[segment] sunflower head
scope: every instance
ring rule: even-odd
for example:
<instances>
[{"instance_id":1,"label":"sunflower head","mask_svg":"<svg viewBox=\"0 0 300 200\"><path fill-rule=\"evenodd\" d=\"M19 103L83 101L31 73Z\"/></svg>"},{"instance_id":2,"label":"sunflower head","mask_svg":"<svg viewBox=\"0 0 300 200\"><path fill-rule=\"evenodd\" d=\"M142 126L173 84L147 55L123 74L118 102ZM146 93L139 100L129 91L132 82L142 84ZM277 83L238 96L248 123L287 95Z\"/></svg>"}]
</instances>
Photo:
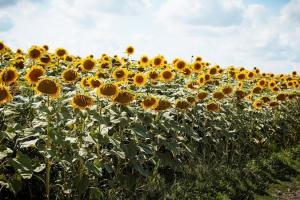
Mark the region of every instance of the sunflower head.
<instances>
[{"instance_id":1,"label":"sunflower head","mask_svg":"<svg viewBox=\"0 0 300 200\"><path fill-rule=\"evenodd\" d=\"M209 74L211 75L213 75L217 74L218 70L217 67L213 66L215 67L211 67L209 70Z\"/></svg>"},{"instance_id":2,"label":"sunflower head","mask_svg":"<svg viewBox=\"0 0 300 200\"><path fill-rule=\"evenodd\" d=\"M257 85L261 87L265 87L267 83L268 82L264 79L260 79L259 81L258 79Z\"/></svg>"},{"instance_id":3,"label":"sunflower head","mask_svg":"<svg viewBox=\"0 0 300 200\"><path fill-rule=\"evenodd\" d=\"M170 69L167 68L165 69L160 73L160 77L163 82L169 82L173 80L175 75L174 74Z\"/></svg>"},{"instance_id":4,"label":"sunflower head","mask_svg":"<svg viewBox=\"0 0 300 200\"><path fill-rule=\"evenodd\" d=\"M287 96L286 94L282 93L281 93L277 95L276 98L278 101L285 101Z\"/></svg>"},{"instance_id":5,"label":"sunflower head","mask_svg":"<svg viewBox=\"0 0 300 200\"><path fill-rule=\"evenodd\" d=\"M51 63L52 58L50 54L47 53L43 55L40 57L40 60L41 64L46 65L50 63Z\"/></svg>"},{"instance_id":6,"label":"sunflower head","mask_svg":"<svg viewBox=\"0 0 300 200\"><path fill-rule=\"evenodd\" d=\"M218 100L220 100L224 98L225 97L222 91L217 91L213 93L213 97Z\"/></svg>"},{"instance_id":7,"label":"sunflower head","mask_svg":"<svg viewBox=\"0 0 300 200\"><path fill-rule=\"evenodd\" d=\"M247 75L244 71L239 72L236 76L236 78L238 81L242 81L246 79Z\"/></svg>"},{"instance_id":8,"label":"sunflower head","mask_svg":"<svg viewBox=\"0 0 300 200\"><path fill-rule=\"evenodd\" d=\"M198 78L198 82L200 85L204 85L206 83L205 76L204 74L201 75L200 74Z\"/></svg>"},{"instance_id":9,"label":"sunflower head","mask_svg":"<svg viewBox=\"0 0 300 200\"><path fill-rule=\"evenodd\" d=\"M192 73L192 69L189 67L185 67L182 71L182 73L186 76L190 76Z\"/></svg>"},{"instance_id":10,"label":"sunflower head","mask_svg":"<svg viewBox=\"0 0 300 200\"><path fill-rule=\"evenodd\" d=\"M187 96L189 97L186 97L186 100L192 105L196 103L196 101L195 97L191 96Z\"/></svg>"},{"instance_id":11,"label":"sunflower head","mask_svg":"<svg viewBox=\"0 0 300 200\"><path fill-rule=\"evenodd\" d=\"M61 75L64 82L68 83L72 83L76 81L77 80L79 76L78 72L73 69L65 69L62 73Z\"/></svg>"},{"instance_id":12,"label":"sunflower head","mask_svg":"<svg viewBox=\"0 0 300 200\"><path fill-rule=\"evenodd\" d=\"M11 67L8 67L1 71L0 76L0 84L1 82L6 85L10 85L16 82L19 76L19 75L15 67L9 66Z\"/></svg>"},{"instance_id":13,"label":"sunflower head","mask_svg":"<svg viewBox=\"0 0 300 200\"><path fill-rule=\"evenodd\" d=\"M119 89L116 84L110 83L104 83L106 84L102 84L100 85L102 86L98 87L97 92L98 96L110 97L117 96L118 92L119 94Z\"/></svg>"},{"instance_id":14,"label":"sunflower head","mask_svg":"<svg viewBox=\"0 0 300 200\"><path fill-rule=\"evenodd\" d=\"M135 50L134 47L130 45L126 48L125 52L129 55L135 54L134 53Z\"/></svg>"},{"instance_id":15,"label":"sunflower head","mask_svg":"<svg viewBox=\"0 0 300 200\"><path fill-rule=\"evenodd\" d=\"M270 107L273 108L278 106L279 104L279 102L275 101L270 101L269 104Z\"/></svg>"},{"instance_id":16,"label":"sunflower head","mask_svg":"<svg viewBox=\"0 0 300 200\"><path fill-rule=\"evenodd\" d=\"M159 78L159 74L154 70L152 70L148 72L148 77L152 80L158 80Z\"/></svg>"},{"instance_id":17,"label":"sunflower head","mask_svg":"<svg viewBox=\"0 0 300 200\"><path fill-rule=\"evenodd\" d=\"M101 83L98 79L97 77L90 77L88 81L89 85L93 88L97 88L100 87Z\"/></svg>"},{"instance_id":18,"label":"sunflower head","mask_svg":"<svg viewBox=\"0 0 300 200\"><path fill-rule=\"evenodd\" d=\"M179 58L175 64L175 69L179 70L177 71L182 71L186 66L187 65L185 61L180 59Z\"/></svg>"},{"instance_id":19,"label":"sunflower head","mask_svg":"<svg viewBox=\"0 0 300 200\"><path fill-rule=\"evenodd\" d=\"M89 82L90 76L85 76L87 77L83 77L80 82L81 87L84 88L89 88L90 86Z\"/></svg>"},{"instance_id":20,"label":"sunflower head","mask_svg":"<svg viewBox=\"0 0 300 200\"><path fill-rule=\"evenodd\" d=\"M133 101L135 96L134 95L133 93L127 90L121 90L117 93L118 94L114 96L113 99L114 102L124 105L126 105Z\"/></svg>"},{"instance_id":21,"label":"sunflower head","mask_svg":"<svg viewBox=\"0 0 300 200\"><path fill-rule=\"evenodd\" d=\"M211 102L206 105L207 110L208 110L212 112L219 112L220 110L220 105L218 103L214 102Z\"/></svg>"},{"instance_id":22,"label":"sunflower head","mask_svg":"<svg viewBox=\"0 0 300 200\"><path fill-rule=\"evenodd\" d=\"M250 79L252 79L255 75L255 73L251 71L250 70L247 74L247 78Z\"/></svg>"},{"instance_id":23,"label":"sunflower head","mask_svg":"<svg viewBox=\"0 0 300 200\"><path fill-rule=\"evenodd\" d=\"M94 103L94 99L92 97L85 95L78 94L74 96L71 101L71 104L73 108L77 108L82 109L92 106Z\"/></svg>"},{"instance_id":24,"label":"sunflower head","mask_svg":"<svg viewBox=\"0 0 300 200\"><path fill-rule=\"evenodd\" d=\"M11 101L12 100L12 96L10 92L8 87L4 85L0 84L0 105L3 105Z\"/></svg>"},{"instance_id":25,"label":"sunflower head","mask_svg":"<svg viewBox=\"0 0 300 200\"><path fill-rule=\"evenodd\" d=\"M171 107L171 103L167 100L161 99L159 99L157 106L154 108L155 109L153 110L158 112L166 110L170 108Z\"/></svg>"},{"instance_id":26,"label":"sunflower head","mask_svg":"<svg viewBox=\"0 0 300 200\"><path fill-rule=\"evenodd\" d=\"M118 68L117 68L114 70L112 75L114 79L118 81L122 81L126 80L129 74L128 70L126 68L120 67Z\"/></svg>"},{"instance_id":27,"label":"sunflower head","mask_svg":"<svg viewBox=\"0 0 300 200\"><path fill-rule=\"evenodd\" d=\"M255 86L252 90L252 91L254 94L258 94L261 93L262 89L263 88L259 86Z\"/></svg>"},{"instance_id":28,"label":"sunflower head","mask_svg":"<svg viewBox=\"0 0 300 200\"><path fill-rule=\"evenodd\" d=\"M42 51L40 47L33 45L35 46L30 46L32 47L28 50L28 54L29 58L33 59L34 60L38 60L42 55Z\"/></svg>"},{"instance_id":29,"label":"sunflower head","mask_svg":"<svg viewBox=\"0 0 300 200\"><path fill-rule=\"evenodd\" d=\"M0 53L4 52L6 49L6 45L2 42L4 41L0 41Z\"/></svg>"},{"instance_id":30,"label":"sunflower head","mask_svg":"<svg viewBox=\"0 0 300 200\"><path fill-rule=\"evenodd\" d=\"M66 49L62 48L58 48L55 50L55 54L58 58L62 58L63 59L68 53Z\"/></svg>"},{"instance_id":31,"label":"sunflower head","mask_svg":"<svg viewBox=\"0 0 300 200\"><path fill-rule=\"evenodd\" d=\"M159 55L158 55L152 59L152 66L157 67L162 67L164 64L164 60L163 56Z\"/></svg>"},{"instance_id":32,"label":"sunflower head","mask_svg":"<svg viewBox=\"0 0 300 200\"><path fill-rule=\"evenodd\" d=\"M180 110L186 110L192 105L186 100L177 100L175 104L175 108L179 109Z\"/></svg>"},{"instance_id":33,"label":"sunflower head","mask_svg":"<svg viewBox=\"0 0 300 200\"><path fill-rule=\"evenodd\" d=\"M267 103L271 101L271 100L268 96L265 96L261 97L261 100L265 103Z\"/></svg>"},{"instance_id":34,"label":"sunflower head","mask_svg":"<svg viewBox=\"0 0 300 200\"><path fill-rule=\"evenodd\" d=\"M247 93L242 90L238 89L240 90L236 90L235 93L235 95L237 99L242 99L247 96Z\"/></svg>"},{"instance_id":35,"label":"sunflower head","mask_svg":"<svg viewBox=\"0 0 300 200\"><path fill-rule=\"evenodd\" d=\"M150 109L154 109L158 104L159 100L155 97L151 96L146 96L148 97L145 97L141 103L142 108L145 110Z\"/></svg>"},{"instance_id":36,"label":"sunflower head","mask_svg":"<svg viewBox=\"0 0 300 200\"><path fill-rule=\"evenodd\" d=\"M200 101L204 100L208 95L209 94L205 91L200 91L197 95L197 99Z\"/></svg>"},{"instance_id":37,"label":"sunflower head","mask_svg":"<svg viewBox=\"0 0 300 200\"><path fill-rule=\"evenodd\" d=\"M150 61L148 57L149 56L144 55L143 56L142 55L139 61L139 63L140 67L144 67L143 68L148 66Z\"/></svg>"},{"instance_id":38,"label":"sunflower head","mask_svg":"<svg viewBox=\"0 0 300 200\"><path fill-rule=\"evenodd\" d=\"M44 68L43 67L34 65L34 66L31 67L27 72L25 76L25 80L30 84L34 84L38 82L41 76L43 76L46 72Z\"/></svg>"},{"instance_id":39,"label":"sunflower head","mask_svg":"<svg viewBox=\"0 0 300 200\"><path fill-rule=\"evenodd\" d=\"M87 57L81 61L81 69L84 71L89 71L93 70L96 64L96 62L93 58L89 57Z\"/></svg>"},{"instance_id":40,"label":"sunflower head","mask_svg":"<svg viewBox=\"0 0 300 200\"><path fill-rule=\"evenodd\" d=\"M264 103L262 100L255 100L252 105L254 105L252 106L256 109L259 109L263 107Z\"/></svg>"},{"instance_id":41,"label":"sunflower head","mask_svg":"<svg viewBox=\"0 0 300 200\"><path fill-rule=\"evenodd\" d=\"M44 94L49 96L53 98L57 98L59 95L60 91L60 87L56 80L48 78L42 78L37 82L36 87L35 89L38 94Z\"/></svg>"},{"instance_id":42,"label":"sunflower head","mask_svg":"<svg viewBox=\"0 0 300 200\"><path fill-rule=\"evenodd\" d=\"M221 90L225 95L229 95L233 92L233 88L229 85L224 85L226 86L223 86Z\"/></svg>"},{"instance_id":43,"label":"sunflower head","mask_svg":"<svg viewBox=\"0 0 300 200\"><path fill-rule=\"evenodd\" d=\"M202 61L202 57L198 56L195 58L196 63L197 62L201 62Z\"/></svg>"},{"instance_id":44,"label":"sunflower head","mask_svg":"<svg viewBox=\"0 0 300 200\"><path fill-rule=\"evenodd\" d=\"M192 68L194 72L198 73L202 71L203 67L202 63L198 61L197 61L192 64Z\"/></svg>"},{"instance_id":45,"label":"sunflower head","mask_svg":"<svg viewBox=\"0 0 300 200\"><path fill-rule=\"evenodd\" d=\"M139 87L144 86L147 82L147 78L145 74L141 73L136 73L134 77L133 78L133 82L135 86Z\"/></svg>"}]
</instances>

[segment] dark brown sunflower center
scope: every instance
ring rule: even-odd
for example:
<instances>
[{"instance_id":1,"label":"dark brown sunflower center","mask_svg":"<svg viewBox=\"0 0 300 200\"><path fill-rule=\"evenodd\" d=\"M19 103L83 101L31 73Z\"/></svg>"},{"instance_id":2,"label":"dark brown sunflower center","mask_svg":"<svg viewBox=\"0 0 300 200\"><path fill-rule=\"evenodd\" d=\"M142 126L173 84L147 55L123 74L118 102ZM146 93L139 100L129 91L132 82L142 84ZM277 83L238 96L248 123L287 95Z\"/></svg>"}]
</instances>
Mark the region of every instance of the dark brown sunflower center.
<instances>
[{"instance_id":1,"label":"dark brown sunflower center","mask_svg":"<svg viewBox=\"0 0 300 200\"><path fill-rule=\"evenodd\" d=\"M37 87L37 90L43 93L47 94L52 95L56 93L57 93L58 89L58 87L54 81L50 80L44 80L40 82Z\"/></svg>"}]
</instances>

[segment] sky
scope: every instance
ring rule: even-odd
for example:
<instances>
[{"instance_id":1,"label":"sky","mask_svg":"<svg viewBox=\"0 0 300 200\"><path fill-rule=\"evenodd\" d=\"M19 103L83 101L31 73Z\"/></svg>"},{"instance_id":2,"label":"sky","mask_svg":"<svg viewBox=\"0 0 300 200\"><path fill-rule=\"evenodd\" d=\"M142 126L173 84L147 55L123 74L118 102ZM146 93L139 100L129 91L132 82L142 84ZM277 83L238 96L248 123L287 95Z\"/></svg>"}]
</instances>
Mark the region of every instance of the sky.
<instances>
[{"instance_id":1,"label":"sky","mask_svg":"<svg viewBox=\"0 0 300 200\"><path fill-rule=\"evenodd\" d=\"M65 47L70 54L84 56L92 54L98 58L103 52L112 55L117 54L123 56L125 48L129 45L133 45L137 51L132 58L138 58L144 54L151 56L162 54L169 60L178 57L190 61L192 56L201 56L205 61L225 67L232 65L239 67L243 66L250 69L256 66L266 72L283 73L288 73L294 70L300 72L300 0L0 0L0 39L12 49L21 48L26 50L32 45L39 45L48 44L53 52L58 47Z\"/></svg>"}]
</instances>

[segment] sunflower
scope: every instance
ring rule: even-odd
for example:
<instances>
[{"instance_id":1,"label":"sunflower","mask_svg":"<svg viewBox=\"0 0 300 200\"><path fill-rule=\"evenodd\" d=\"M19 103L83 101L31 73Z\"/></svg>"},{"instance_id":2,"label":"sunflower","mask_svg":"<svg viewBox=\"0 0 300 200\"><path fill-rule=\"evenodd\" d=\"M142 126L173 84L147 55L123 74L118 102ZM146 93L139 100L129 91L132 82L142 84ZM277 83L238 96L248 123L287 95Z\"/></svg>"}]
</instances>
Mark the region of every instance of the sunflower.
<instances>
[{"instance_id":1,"label":"sunflower","mask_svg":"<svg viewBox=\"0 0 300 200\"><path fill-rule=\"evenodd\" d=\"M47 78L42 78L37 82L36 87L35 89L38 94L42 93L54 98L58 97L60 92L60 87L58 83L53 79Z\"/></svg>"},{"instance_id":2,"label":"sunflower","mask_svg":"<svg viewBox=\"0 0 300 200\"><path fill-rule=\"evenodd\" d=\"M242 81L239 81L238 84L238 88L241 89L243 88L244 84Z\"/></svg>"},{"instance_id":3,"label":"sunflower","mask_svg":"<svg viewBox=\"0 0 300 200\"><path fill-rule=\"evenodd\" d=\"M139 61L140 68L141 67L147 67L149 65L150 61L148 57L149 56L143 55L143 57L142 55Z\"/></svg>"},{"instance_id":4,"label":"sunflower","mask_svg":"<svg viewBox=\"0 0 300 200\"><path fill-rule=\"evenodd\" d=\"M35 46L33 46L28 50L28 54L29 58L34 59L32 60L36 60L38 59L42 56L42 52L40 47L33 45Z\"/></svg>"},{"instance_id":5,"label":"sunflower","mask_svg":"<svg viewBox=\"0 0 300 200\"><path fill-rule=\"evenodd\" d=\"M247 74L247 78L250 79L254 77L255 75L255 73L251 71L250 70Z\"/></svg>"},{"instance_id":6,"label":"sunflower","mask_svg":"<svg viewBox=\"0 0 300 200\"><path fill-rule=\"evenodd\" d=\"M98 79L97 77L90 77L88 80L89 85L93 88L95 89L96 88L100 87L101 83Z\"/></svg>"},{"instance_id":7,"label":"sunflower","mask_svg":"<svg viewBox=\"0 0 300 200\"><path fill-rule=\"evenodd\" d=\"M197 89L197 87L194 87L198 85L198 82L194 81L190 81L187 85L186 87L193 90Z\"/></svg>"},{"instance_id":8,"label":"sunflower","mask_svg":"<svg viewBox=\"0 0 300 200\"><path fill-rule=\"evenodd\" d=\"M112 68L112 66L111 62L107 61L102 61L98 63L100 64L99 65L101 69L108 69ZM114 66L118 66L115 62L114 65Z\"/></svg>"},{"instance_id":9,"label":"sunflower","mask_svg":"<svg viewBox=\"0 0 300 200\"><path fill-rule=\"evenodd\" d=\"M278 101L285 101L287 96L286 94L282 93L281 93L277 95L276 98Z\"/></svg>"},{"instance_id":10,"label":"sunflower","mask_svg":"<svg viewBox=\"0 0 300 200\"><path fill-rule=\"evenodd\" d=\"M247 93L242 90L236 90L235 93L235 97L236 95L237 99L244 99L242 98L246 97Z\"/></svg>"},{"instance_id":11,"label":"sunflower","mask_svg":"<svg viewBox=\"0 0 300 200\"><path fill-rule=\"evenodd\" d=\"M278 86L276 86L272 88L273 93L274 92L278 92L280 90Z\"/></svg>"},{"instance_id":12,"label":"sunflower","mask_svg":"<svg viewBox=\"0 0 300 200\"><path fill-rule=\"evenodd\" d=\"M276 81L275 80L271 80L268 85L269 85L270 88L272 88L276 86Z\"/></svg>"},{"instance_id":13,"label":"sunflower","mask_svg":"<svg viewBox=\"0 0 300 200\"><path fill-rule=\"evenodd\" d=\"M192 68L194 72L198 73L202 71L203 67L202 63L198 61L197 61L192 64Z\"/></svg>"},{"instance_id":14,"label":"sunflower","mask_svg":"<svg viewBox=\"0 0 300 200\"><path fill-rule=\"evenodd\" d=\"M0 53L1 53L5 52L6 48L6 45L2 42L4 41L0 41Z\"/></svg>"},{"instance_id":15,"label":"sunflower","mask_svg":"<svg viewBox=\"0 0 300 200\"><path fill-rule=\"evenodd\" d=\"M206 107L209 111L214 112L219 112L220 110L220 105L218 103L214 102L211 102L207 104Z\"/></svg>"},{"instance_id":16,"label":"sunflower","mask_svg":"<svg viewBox=\"0 0 300 200\"><path fill-rule=\"evenodd\" d=\"M70 62L72 62L74 60L73 56L67 55L63 58L67 61Z\"/></svg>"},{"instance_id":17,"label":"sunflower","mask_svg":"<svg viewBox=\"0 0 300 200\"><path fill-rule=\"evenodd\" d=\"M220 100L224 98L224 95L222 91L217 91L213 93L213 97L216 99Z\"/></svg>"},{"instance_id":18,"label":"sunflower","mask_svg":"<svg viewBox=\"0 0 300 200\"><path fill-rule=\"evenodd\" d=\"M186 66L187 65L185 61L183 60L177 60L177 62L175 64L175 69L179 70L177 71L182 71Z\"/></svg>"},{"instance_id":19,"label":"sunflower","mask_svg":"<svg viewBox=\"0 0 300 200\"><path fill-rule=\"evenodd\" d=\"M154 108L155 109L153 110L158 112L166 110L170 108L171 107L171 103L167 100L161 99L159 99L157 106Z\"/></svg>"},{"instance_id":20,"label":"sunflower","mask_svg":"<svg viewBox=\"0 0 300 200\"><path fill-rule=\"evenodd\" d=\"M200 85L204 85L206 81L205 79L205 75L203 74L201 75L199 75L198 80L198 81Z\"/></svg>"},{"instance_id":21,"label":"sunflower","mask_svg":"<svg viewBox=\"0 0 300 200\"><path fill-rule=\"evenodd\" d=\"M67 55L68 54L66 49L62 48L57 48L55 51L55 55L60 58L64 58L66 54Z\"/></svg>"},{"instance_id":22,"label":"sunflower","mask_svg":"<svg viewBox=\"0 0 300 200\"><path fill-rule=\"evenodd\" d=\"M79 76L78 72L72 69L65 69L62 73L61 75L64 82L68 83L72 83L76 81L77 80Z\"/></svg>"},{"instance_id":23,"label":"sunflower","mask_svg":"<svg viewBox=\"0 0 300 200\"><path fill-rule=\"evenodd\" d=\"M125 52L129 55L135 54L134 53L135 50L134 47L130 45L126 48Z\"/></svg>"},{"instance_id":24,"label":"sunflower","mask_svg":"<svg viewBox=\"0 0 300 200\"><path fill-rule=\"evenodd\" d=\"M50 64L52 59L50 54L45 54L40 57L40 62L45 65L49 64L49 62Z\"/></svg>"},{"instance_id":25,"label":"sunflower","mask_svg":"<svg viewBox=\"0 0 300 200\"><path fill-rule=\"evenodd\" d=\"M164 82L169 82L173 80L175 75L174 74L170 69L167 68L163 70L160 74L161 80Z\"/></svg>"},{"instance_id":26,"label":"sunflower","mask_svg":"<svg viewBox=\"0 0 300 200\"><path fill-rule=\"evenodd\" d=\"M133 82L135 86L139 87L144 86L147 82L147 78L145 74L141 73L136 73L134 77L133 78Z\"/></svg>"},{"instance_id":27,"label":"sunflower","mask_svg":"<svg viewBox=\"0 0 300 200\"><path fill-rule=\"evenodd\" d=\"M117 96L117 95L119 91L119 89L116 84L110 83L104 83L106 84L102 84L100 85L102 86L98 87L97 92L98 96L110 97Z\"/></svg>"},{"instance_id":28,"label":"sunflower","mask_svg":"<svg viewBox=\"0 0 300 200\"><path fill-rule=\"evenodd\" d=\"M30 84L34 84L38 82L41 76L43 76L46 72L44 68L43 67L34 65L34 66L31 67L27 72L25 76L25 80Z\"/></svg>"},{"instance_id":29,"label":"sunflower","mask_svg":"<svg viewBox=\"0 0 300 200\"><path fill-rule=\"evenodd\" d=\"M275 107L279 105L280 104L276 101L273 101L269 102L269 104L270 107Z\"/></svg>"},{"instance_id":30,"label":"sunflower","mask_svg":"<svg viewBox=\"0 0 300 200\"><path fill-rule=\"evenodd\" d=\"M158 55L152 59L152 66L157 67L162 67L164 64L164 60L163 56L159 55Z\"/></svg>"},{"instance_id":31,"label":"sunflower","mask_svg":"<svg viewBox=\"0 0 300 200\"><path fill-rule=\"evenodd\" d=\"M141 107L145 110L150 109L154 109L158 104L159 100L155 97L151 96L146 96L148 97L145 97L141 103Z\"/></svg>"},{"instance_id":32,"label":"sunflower","mask_svg":"<svg viewBox=\"0 0 300 200\"><path fill-rule=\"evenodd\" d=\"M84 88L89 88L90 86L89 82L90 76L85 76L87 77L83 77L80 82L81 87Z\"/></svg>"},{"instance_id":33,"label":"sunflower","mask_svg":"<svg viewBox=\"0 0 300 200\"><path fill-rule=\"evenodd\" d=\"M229 85L226 85L222 87L221 90L225 95L229 95L233 92L233 88Z\"/></svg>"},{"instance_id":34,"label":"sunflower","mask_svg":"<svg viewBox=\"0 0 300 200\"><path fill-rule=\"evenodd\" d=\"M180 110L186 110L192 105L186 100L177 100L175 104L175 108L179 109Z\"/></svg>"},{"instance_id":35,"label":"sunflower","mask_svg":"<svg viewBox=\"0 0 300 200\"><path fill-rule=\"evenodd\" d=\"M101 70L97 72L96 75L99 79L101 78L105 79L109 78L109 74Z\"/></svg>"},{"instance_id":36,"label":"sunflower","mask_svg":"<svg viewBox=\"0 0 300 200\"><path fill-rule=\"evenodd\" d=\"M200 101L204 100L208 95L209 94L205 91L200 91L197 95L197 99Z\"/></svg>"},{"instance_id":37,"label":"sunflower","mask_svg":"<svg viewBox=\"0 0 300 200\"><path fill-rule=\"evenodd\" d=\"M217 74L218 70L217 67L213 66L215 67L213 67L209 69L209 73L210 75L214 75Z\"/></svg>"},{"instance_id":38,"label":"sunflower","mask_svg":"<svg viewBox=\"0 0 300 200\"><path fill-rule=\"evenodd\" d=\"M89 71L93 70L94 66L95 68L96 62L93 58L89 57L87 57L81 61L81 69L84 71Z\"/></svg>"},{"instance_id":39,"label":"sunflower","mask_svg":"<svg viewBox=\"0 0 300 200\"><path fill-rule=\"evenodd\" d=\"M134 94L131 92L127 90L121 90L117 93L118 94L114 96L113 99L114 102L124 105L126 105L133 101L134 99Z\"/></svg>"},{"instance_id":40,"label":"sunflower","mask_svg":"<svg viewBox=\"0 0 300 200\"><path fill-rule=\"evenodd\" d=\"M265 79L260 79L257 83L257 85L261 87L265 87L267 82L266 81Z\"/></svg>"},{"instance_id":41,"label":"sunflower","mask_svg":"<svg viewBox=\"0 0 300 200\"><path fill-rule=\"evenodd\" d=\"M195 61L200 62L202 61L202 57L198 56L195 58Z\"/></svg>"},{"instance_id":42,"label":"sunflower","mask_svg":"<svg viewBox=\"0 0 300 200\"><path fill-rule=\"evenodd\" d=\"M182 71L182 73L186 76L190 76L192 73L192 71L190 67L185 67Z\"/></svg>"},{"instance_id":43,"label":"sunflower","mask_svg":"<svg viewBox=\"0 0 300 200\"><path fill-rule=\"evenodd\" d=\"M19 75L15 67L9 67L5 68L2 72L1 70L0 77L0 84L1 82L4 83L6 85L10 85L16 82L19 76Z\"/></svg>"},{"instance_id":44,"label":"sunflower","mask_svg":"<svg viewBox=\"0 0 300 200\"><path fill-rule=\"evenodd\" d=\"M241 73L240 71L237 75L236 79L240 81L242 81L246 79L246 74L243 70Z\"/></svg>"},{"instance_id":45,"label":"sunflower","mask_svg":"<svg viewBox=\"0 0 300 200\"><path fill-rule=\"evenodd\" d=\"M154 70L152 70L148 72L148 76L151 80L155 80L159 79L159 74Z\"/></svg>"},{"instance_id":46,"label":"sunflower","mask_svg":"<svg viewBox=\"0 0 300 200\"><path fill-rule=\"evenodd\" d=\"M211 79L211 75L210 74L206 74L204 75L205 81L205 82L209 82Z\"/></svg>"},{"instance_id":47,"label":"sunflower","mask_svg":"<svg viewBox=\"0 0 300 200\"><path fill-rule=\"evenodd\" d=\"M272 100L268 97L266 96L263 96L262 98L261 96L261 100L265 103L267 103L271 101Z\"/></svg>"},{"instance_id":48,"label":"sunflower","mask_svg":"<svg viewBox=\"0 0 300 200\"><path fill-rule=\"evenodd\" d=\"M255 100L252 105L254 105L252 106L256 109L259 109L263 107L264 103L262 100Z\"/></svg>"},{"instance_id":49,"label":"sunflower","mask_svg":"<svg viewBox=\"0 0 300 200\"><path fill-rule=\"evenodd\" d=\"M252 91L254 94L258 94L261 93L262 89L262 87L258 86L257 86L253 88Z\"/></svg>"},{"instance_id":50,"label":"sunflower","mask_svg":"<svg viewBox=\"0 0 300 200\"><path fill-rule=\"evenodd\" d=\"M113 72L112 76L113 76L115 80L120 81L126 80L128 76L129 73L127 69L122 67L118 67L120 68L116 68Z\"/></svg>"},{"instance_id":51,"label":"sunflower","mask_svg":"<svg viewBox=\"0 0 300 200\"><path fill-rule=\"evenodd\" d=\"M92 106L94 103L94 99L92 97L85 95L78 94L76 95L72 98L71 103L72 107L75 108L84 109L84 108Z\"/></svg>"},{"instance_id":52,"label":"sunflower","mask_svg":"<svg viewBox=\"0 0 300 200\"><path fill-rule=\"evenodd\" d=\"M0 83L0 105L6 104L7 103L11 101L12 100L12 96L10 92L8 87L4 85L1 85Z\"/></svg>"},{"instance_id":53,"label":"sunflower","mask_svg":"<svg viewBox=\"0 0 300 200\"><path fill-rule=\"evenodd\" d=\"M186 100L192 105L196 103L196 101L195 97L191 96L187 96L189 97L186 97Z\"/></svg>"}]
</instances>

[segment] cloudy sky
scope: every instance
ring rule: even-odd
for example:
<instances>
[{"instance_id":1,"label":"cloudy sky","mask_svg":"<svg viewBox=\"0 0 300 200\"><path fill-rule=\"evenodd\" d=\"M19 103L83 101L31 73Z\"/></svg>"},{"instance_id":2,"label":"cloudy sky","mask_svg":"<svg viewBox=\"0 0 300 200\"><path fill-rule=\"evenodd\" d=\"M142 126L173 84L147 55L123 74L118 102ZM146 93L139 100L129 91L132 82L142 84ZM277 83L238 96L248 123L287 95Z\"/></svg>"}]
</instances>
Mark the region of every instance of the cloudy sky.
<instances>
[{"instance_id":1,"label":"cloudy sky","mask_svg":"<svg viewBox=\"0 0 300 200\"><path fill-rule=\"evenodd\" d=\"M124 55L124 48L131 43L136 49L135 57L145 54L152 56L160 53L171 59L178 56L190 61L191 55L201 55L205 60L225 67L231 65L249 67L258 66L267 72L289 72L293 70L300 72L300 0L0 0L0 39L13 49L19 48L26 49L33 45L49 44L52 50L58 47L66 47L71 54L85 56L93 53L96 57L104 53Z\"/></svg>"}]
</instances>

